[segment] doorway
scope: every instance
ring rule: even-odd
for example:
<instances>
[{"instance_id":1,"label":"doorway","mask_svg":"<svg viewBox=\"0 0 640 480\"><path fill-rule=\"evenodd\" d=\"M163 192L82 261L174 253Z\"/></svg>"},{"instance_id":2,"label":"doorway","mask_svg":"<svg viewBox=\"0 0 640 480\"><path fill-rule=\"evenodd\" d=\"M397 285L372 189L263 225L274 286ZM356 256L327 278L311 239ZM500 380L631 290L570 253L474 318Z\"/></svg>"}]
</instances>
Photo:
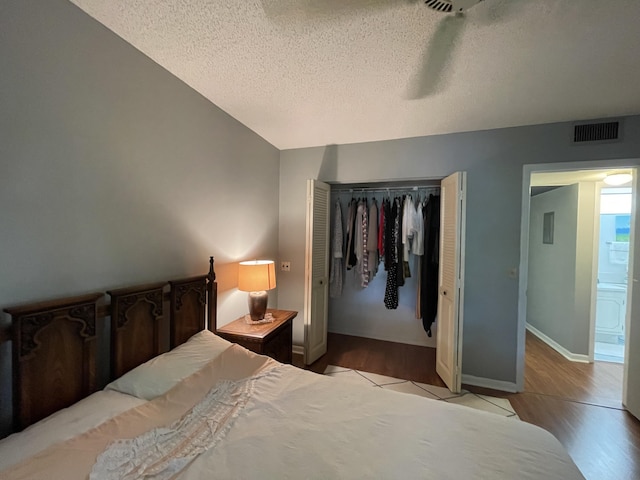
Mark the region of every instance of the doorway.
<instances>
[{"instance_id":1,"label":"doorway","mask_svg":"<svg viewBox=\"0 0 640 480\"><path fill-rule=\"evenodd\" d=\"M602 341L604 331L608 329L610 341L618 330L626 331L629 321L628 308L631 298L631 291L627 294L626 285L630 272L628 261L633 249L629 241L634 212L604 213L613 217L604 218L600 216L600 193L612 195L624 193L620 191L608 191L601 181L608 175L615 173L635 173L634 167L627 167L621 162L613 168L598 162L577 163L549 165L527 165L524 170L523 208L521 248L518 355L517 377L518 391L524 391L524 373L525 343L528 315L531 311L531 303L540 304L539 298L528 298L539 294L529 282L530 273L536 273L539 265L531 263L530 253L547 245L532 245L533 240L529 238L533 209L531 195L535 188L545 186L547 190L565 188L569 185L587 185L592 193L593 200L591 226L587 229L582 224L583 235L578 243L574 243L576 249L582 249L582 258L574 261L572 268L575 275L569 290L574 293L579 290L570 312L574 324L554 332L550 336L560 335L559 346L566 349L555 348L573 361L590 362L597 360L611 360L596 350L596 338ZM540 222L540 244L553 242L553 210L544 211L544 206ZM597 323L597 310L608 310L610 316L605 326ZM616 272L599 269L605 264L604 260L614 260ZM601 222L607 229L607 236L601 245ZM632 198L631 181L624 191L627 199ZM621 393L625 390L627 374L624 385L618 386ZM584 255L591 255L591 262L585 261ZM542 324L540 331L544 332L548 327ZM608 292L615 287L621 292ZM623 341L616 334L616 343ZM624 291L618 287L625 283ZM583 237L590 231L591 237ZM618 225L617 235L615 228L616 221Z\"/></svg>"},{"instance_id":2,"label":"doorway","mask_svg":"<svg viewBox=\"0 0 640 480\"><path fill-rule=\"evenodd\" d=\"M600 226L599 230L597 274L594 349L593 360L624 363L624 354L626 339L626 307L628 288L628 275L632 197L632 188L622 183L616 186L601 186L599 197L600 203L599 214Z\"/></svg>"}]
</instances>

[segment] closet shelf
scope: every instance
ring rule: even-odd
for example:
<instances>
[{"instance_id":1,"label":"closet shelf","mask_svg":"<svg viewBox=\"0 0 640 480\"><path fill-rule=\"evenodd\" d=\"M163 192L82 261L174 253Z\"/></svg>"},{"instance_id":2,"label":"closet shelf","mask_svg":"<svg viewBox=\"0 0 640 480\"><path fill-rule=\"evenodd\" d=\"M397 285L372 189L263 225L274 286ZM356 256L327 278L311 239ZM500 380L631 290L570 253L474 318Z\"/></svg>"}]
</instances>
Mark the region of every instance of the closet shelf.
<instances>
[{"instance_id":1,"label":"closet shelf","mask_svg":"<svg viewBox=\"0 0 640 480\"><path fill-rule=\"evenodd\" d=\"M331 193L356 193L360 192L373 193L402 192L407 193L440 190L440 180L427 180L429 181L405 182L388 182L349 184L333 184L331 188Z\"/></svg>"},{"instance_id":2,"label":"closet shelf","mask_svg":"<svg viewBox=\"0 0 640 480\"><path fill-rule=\"evenodd\" d=\"M331 191L350 191L365 190L369 191L374 190L385 191L390 190L415 190L429 188L440 188L441 179L416 179L412 180L376 182L356 183L335 183L331 184Z\"/></svg>"}]
</instances>

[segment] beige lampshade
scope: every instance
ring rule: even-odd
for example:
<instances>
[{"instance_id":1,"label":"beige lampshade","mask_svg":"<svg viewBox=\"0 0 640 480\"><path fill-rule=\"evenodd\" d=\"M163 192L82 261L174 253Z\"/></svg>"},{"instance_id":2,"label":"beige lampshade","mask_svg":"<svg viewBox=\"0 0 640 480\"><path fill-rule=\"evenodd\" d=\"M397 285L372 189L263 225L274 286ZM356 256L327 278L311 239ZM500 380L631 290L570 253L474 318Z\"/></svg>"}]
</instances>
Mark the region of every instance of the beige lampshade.
<instances>
[{"instance_id":1,"label":"beige lampshade","mask_svg":"<svg viewBox=\"0 0 640 480\"><path fill-rule=\"evenodd\" d=\"M238 276L238 290L249 292L269 290L276 287L275 263L270 260L256 260L240 262Z\"/></svg>"}]
</instances>

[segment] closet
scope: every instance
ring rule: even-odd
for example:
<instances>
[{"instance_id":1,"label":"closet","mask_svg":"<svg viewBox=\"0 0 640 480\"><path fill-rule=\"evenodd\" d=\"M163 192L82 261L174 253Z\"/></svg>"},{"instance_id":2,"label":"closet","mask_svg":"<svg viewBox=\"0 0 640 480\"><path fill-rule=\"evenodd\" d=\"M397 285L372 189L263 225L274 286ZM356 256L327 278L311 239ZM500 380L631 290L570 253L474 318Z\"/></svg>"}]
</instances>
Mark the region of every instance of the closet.
<instances>
[{"instance_id":1,"label":"closet","mask_svg":"<svg viewBox=\"0 0 640 480\"><path fill-rule=\"evenodd\" d=\"M436 285L432 295L425 295L426 272L423 268L425 256L438 261L438 242L429 226L439 225L440 180L434 180L357 184L335 184L331 186L330 205L330 253L329 318L328 331L401 343L436 347L436 325L422 319L434 316L437 305L437 275L429 277ZM405 242L400 241L398 269L392 267L395 263L389 249L390 220L395 221L394 212L399 215L399 237L405 237ZM366 228L353 228L362 225L362 214L367 211ZM427 208L433 217L424 225ZM371 228L373 214L378 228ZM336 258L335 250L341 250L342 258ZM382 209L385 224L380 225ZM341 246L336 244L336 239L341 237ZM412 209L413 219L406 209ZM428 336L429 325L432 335ZM418 236L416 228L422 231ZM363 239L367 243L363 249Z\"/></svg>"}]
</instances>

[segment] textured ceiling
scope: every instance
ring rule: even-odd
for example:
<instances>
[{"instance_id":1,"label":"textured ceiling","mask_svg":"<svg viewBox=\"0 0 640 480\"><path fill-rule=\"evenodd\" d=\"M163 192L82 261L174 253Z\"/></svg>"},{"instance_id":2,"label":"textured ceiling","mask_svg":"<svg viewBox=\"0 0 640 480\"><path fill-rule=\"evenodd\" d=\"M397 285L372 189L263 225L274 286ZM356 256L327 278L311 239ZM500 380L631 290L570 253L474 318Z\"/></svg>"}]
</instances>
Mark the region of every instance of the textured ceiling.
<instances>
[{"instance_id":1,"label":"textured ceiling","mask_svg":"<svg viewBox=\"0 0 640 480\"><path fill-rule=\"evenodd\" d=\"M70 0L79 7L279 149L350 143L640 113L640 0L486 0L469 10L464 18L437 13L416 0Z\"/></svg>"}]
</instances>

